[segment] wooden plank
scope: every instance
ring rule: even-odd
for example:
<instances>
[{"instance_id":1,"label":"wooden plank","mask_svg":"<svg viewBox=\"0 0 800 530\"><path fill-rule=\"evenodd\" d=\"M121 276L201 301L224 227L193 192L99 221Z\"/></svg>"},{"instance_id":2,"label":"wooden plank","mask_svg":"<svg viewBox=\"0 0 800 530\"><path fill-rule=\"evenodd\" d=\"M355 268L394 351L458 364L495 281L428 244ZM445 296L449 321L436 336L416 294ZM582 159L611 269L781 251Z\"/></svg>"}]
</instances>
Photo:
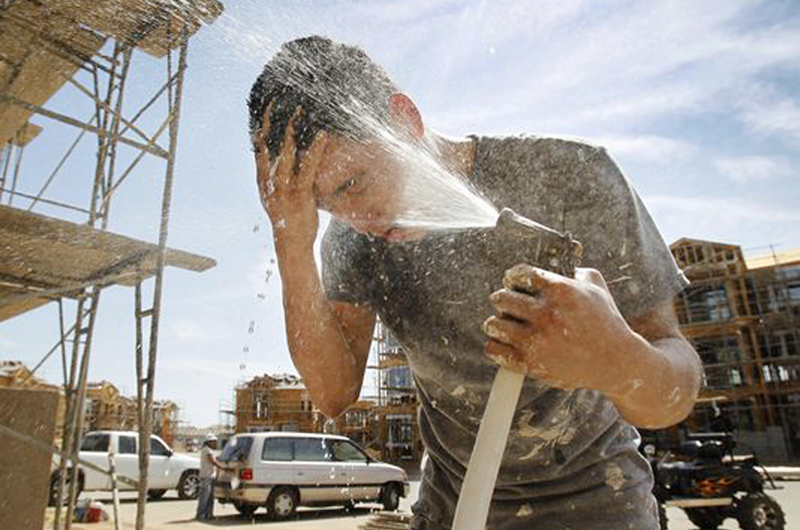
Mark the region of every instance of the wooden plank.
<instances>
[{"instance_id":1,"label":"wooden plank","mask_svg":"<svg viewBox=\"0 0 800 530\"><path fill-rule=\"evenodd\" d=\"M179 43L180 30L185 27L192 36L202 25L212 23L223 11L222 4L215 0L203 0L184 5L166 1L136 0L51 0L48 4L49 8L61 14L68 20L72 20L124 41L136 42L138 47L150 55L160 57ZM167 31L167 23L171 20L173 24L173 32ZM190 11L181 11L188 6Z\"/></svg>"},{"instance_id":2,"label":"wooden plank","mask_svg":"<svg viewBox=\"0 0 800 530\"><path fill-rule=\"evenodd\" d=\"M88 58L98 51L104 42L104 38L93 32L77 26L65 27L43 7L27 2L16 2L1 12L0 25L0 48L13 66L9 65L2 92L36 105L42 105L66 83L77 71L81 62L75 55L71 61L62 55L70 52L57 52L57 48L62 45ZM31 117L32 112L11 103L1 103L0 108L0 145L14 139ZM27 137L28 142L33 137Z\"/></svg>"},{"instance_id":3,"label":"wooden plank","mask_svg":"<svg viewBox=\"0 0 800 530\"><path fill-rule=\"evenodd\" d=\"M109 232L0 205L0 246L4 251L0 256L0 321L45 303L55 296L37 296L35 289L59 289L55 297L73 295L79 286L92 282L131 285L142 279L153 276L157 269L158 246ZM165 265L199 272L207 270L217 264L212 258L168 248Z\"/></svg>"}]
</instances>

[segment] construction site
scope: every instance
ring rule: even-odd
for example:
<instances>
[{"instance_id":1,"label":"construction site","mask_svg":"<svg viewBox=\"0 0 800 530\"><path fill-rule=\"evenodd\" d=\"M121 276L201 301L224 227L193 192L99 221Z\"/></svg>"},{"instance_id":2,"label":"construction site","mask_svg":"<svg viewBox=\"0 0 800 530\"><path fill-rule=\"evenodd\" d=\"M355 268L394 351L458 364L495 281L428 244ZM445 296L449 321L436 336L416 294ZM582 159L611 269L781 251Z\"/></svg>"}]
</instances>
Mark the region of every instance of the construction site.
<instances>
[{"instance_id":1,"label":"construction site","mask_svg":"<svg viewBox=\"0 0 800 530\"><path fill-rule=\"evenodd\" d=\"M781 252L770 251L745 258L740 246L685 238L670 245L676 261L692 284L675 299L675 307L683 334L690 340L701 357L705 370L705 383L695 410L686 423L693 431L733 431L741 445L752 447L763 461L798 463L800 455L800 250Z\"/></svg>"},{"instance_id":2,"label":"construction site","mask_svg":"<svg viewBox=\"0 0 800 530\"><path fill-rule=\"evenodd\" d=\"M140 474L136 529L144 529L147 476L150 433L171 428L176 405L153 400L165 266L199 273L215 266L213 258L167 247L167 240L188 45L194 33L217 18L224 8L215 0L183 2L112 1L107 2L4 0L0 4L0 249L0 321L6 321L48 304L58 306L57 341L30 370L5 365L8 384L1 391L0 440L5 450L0 468L19 470L4 474L3 527L43 529L51 461L59 462L58 497L70 500L56 506L52 528L71 528L78 481L67 479L66 466L76 464L81 437L88 427L139 429ZM122 287L130 294L136 340L125 348L136 362L136 396L124 397L109 383L89 384L88 375L101 296L107 289ZM125 189L144 177L151 179L151 196L128 206L144 221L158 228L148 242L112 232L113 212L125 209ZM37 384L36 371L54 355L61 360L62 385ZM37 150L36 165L50 164L46 175L26 171L24 152L41 143L48 145L44 156ZM150 94L140 101L130 93ZM154 219L141 218L152 210Z\"/></svg>"},{"instance_id":3,"label":"construction site","mask_svg":"<svg viewBox=\"0 0 800 530\"><path fill-rule=\"evenodd\" d=\"M379 322L375 330L362 398L336 419L328 419L315 407L301 379L292 375L262 375L239 383L234 390L234 407L224 403L220 408L220 416L229 420L230 430L237 433L272 431L322 432L344 435L362 445L372 456L381 460L412 465L420 461L423 451L417 420L417 399L407 360L402 348L384 326Z\"/></svg>"},{"instance_id":4,"label":"construction site","mask_svg":"<svg viewBox=\"0 0 800 530\"><path fill-rule=\"evenodd\" d=\"M225 7L217 0L0 0L0 324L47 307L57 316L51 324L57 340L32 364L0 360L0 467L0 487L6 495L0 509L1 526L14 529L71 528L80 490L69 469L77 469L82 436L89 430L138 430L135 529L147 528L148 461L153 433L171 445L199 439L203 431L179 426L180 405L155 396L166 269L199 275L217 266L216 258L168 246L181 117L192 38L219 18ZM685 238L670 245L675 260L692 284L673 301L682 331L698 351L705 369L704 385L692 415L671 433L679 437L683 431L727 431L767 463L800 464L800 251L767 250L747 256L738 245ZM220 405L219 434L272 431L319 432L347 435L377 459L417 467L424 453L417 419L418 399L405 351L379 321L374 333L361 399L336 419L326 418L315 406L300 377L289 374L264 374L236 383L231 401ZM102 296L110 290L127 295L135 340L113 353L133 360L135 387L131 394L107 380L90 378ZM119 210L145 228L135 234L117 233L114 221ZM58 366L58 383L40 377L46 364ZM50 521L46 507L50 490L66 502L55 504ZM125 194L126 190L142 180L147 193ZM33 161L37 171L26 170Z\"/></svg>"}]
</instances>

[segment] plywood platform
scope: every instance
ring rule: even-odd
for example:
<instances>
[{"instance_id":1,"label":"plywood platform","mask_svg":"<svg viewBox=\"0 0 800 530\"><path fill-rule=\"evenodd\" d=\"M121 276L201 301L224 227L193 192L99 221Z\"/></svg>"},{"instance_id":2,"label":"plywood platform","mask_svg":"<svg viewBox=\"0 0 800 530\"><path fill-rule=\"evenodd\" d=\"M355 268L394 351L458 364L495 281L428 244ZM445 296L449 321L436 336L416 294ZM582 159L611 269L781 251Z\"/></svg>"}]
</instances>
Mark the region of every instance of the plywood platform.
<instances>
[{"instance_id":1,"label":"plywood platform","mask_svg":"<svg viewBox=\"0 0 800 530\"><path fill-rule=\"evenodd\" d=\"M0 322L45 304L61 296L75 296L82 287L96 283L102 285L118 284L131 286L141 280L156 275L158 246L105 231L0 205ZM198 272L212 268L217 263L212 258L168 248L165 265Z\"/></svg>"},{"instance_id":2,"label":"plywood platform","mask_svg":"<svg viewBox=\"0 0 800 530\"><path fill-rule=\"evenodd\" d=\"M31 129L24 130L32 112L8 101L3 101L3 96L9 96L40 107L54 94L89 60L98 52L109 37L117 39L156 57L161 57L180 43L183 32L192 35L204 24L212 23L222 11L222 5L215 0L50 0L44 1L14 0L9 3L0 3L0 147L11 141L20 145L30 140Z\"/></svg>"}]
</instances>

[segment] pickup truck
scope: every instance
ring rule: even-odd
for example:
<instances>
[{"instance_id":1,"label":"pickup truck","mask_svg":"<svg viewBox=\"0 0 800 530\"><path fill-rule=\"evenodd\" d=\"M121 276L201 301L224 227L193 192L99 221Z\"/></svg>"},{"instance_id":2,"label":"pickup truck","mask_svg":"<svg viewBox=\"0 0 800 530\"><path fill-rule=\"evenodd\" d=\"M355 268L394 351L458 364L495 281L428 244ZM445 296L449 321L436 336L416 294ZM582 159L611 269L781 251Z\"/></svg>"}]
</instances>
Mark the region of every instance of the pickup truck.
<instances>
[{"instance_id":1,"label":"pickup truck","mask_svg":"<svg viewBox=\"0 0 800 530\"><path fill-rule=\"evenodd\" d=\"M152 435L150 441L150 452L148 482L148 497L152 500L160 499L169 489L176 489L179 499L193 499L197 497L199 481L199 458L175 453L160 437ZM138 481L139 476L138 433L134 431L92 431L84 436L78 455L81 461L96 465L103 469L109 469L109 451L113 449L116 474ZM79 463L77 491L111 491L111 480L109 476ZM56 503L59 474L56 458L50 481L50 504ZM133 486L118 480L116 485L120 491L133 490ZM68 479L73 475L69 472Z\"/></svg>"}]
</instances>

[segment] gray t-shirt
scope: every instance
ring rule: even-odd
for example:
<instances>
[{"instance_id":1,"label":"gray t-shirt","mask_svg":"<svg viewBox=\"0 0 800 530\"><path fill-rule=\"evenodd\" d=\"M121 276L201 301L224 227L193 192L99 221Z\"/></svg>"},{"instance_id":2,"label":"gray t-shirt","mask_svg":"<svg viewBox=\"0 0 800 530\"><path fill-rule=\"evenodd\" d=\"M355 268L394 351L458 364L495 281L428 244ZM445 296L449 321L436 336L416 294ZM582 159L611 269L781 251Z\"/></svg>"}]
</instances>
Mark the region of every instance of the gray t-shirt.
<instances>
[{"instance_id":1,"label":"gray t-shirt","mask_svg":"<svg viewBox=\"0 0 800 530\"><path fill-rule=\"evenodd\" d=\"M322 277L329 299L370 305L405 349L420 398L420 431L429 455L415 512L414 528L448 528L497 366L482 352L486 338L480 325L494 311L487 295L502 287L502 274L515 260L500 263L481 252L481 246L460 232L434 232L417 242L391 243L359 234L343 223L332 221L323 239ZM524 385L495 489L488 528L599 528L657 528L655 507L650 494L652 483L649 467L637 452L638 434L599 391L580 389L566 392L529 377ZM475 168L469 182L498 208L508 207L524 216L562 232L570 232L584 247L582 266L597 268L603 275L623 316L630 319L668 301L687 284L635 191L602 148L560 139L528 137L476 138Z\"/></svg>"}]
</instances>

